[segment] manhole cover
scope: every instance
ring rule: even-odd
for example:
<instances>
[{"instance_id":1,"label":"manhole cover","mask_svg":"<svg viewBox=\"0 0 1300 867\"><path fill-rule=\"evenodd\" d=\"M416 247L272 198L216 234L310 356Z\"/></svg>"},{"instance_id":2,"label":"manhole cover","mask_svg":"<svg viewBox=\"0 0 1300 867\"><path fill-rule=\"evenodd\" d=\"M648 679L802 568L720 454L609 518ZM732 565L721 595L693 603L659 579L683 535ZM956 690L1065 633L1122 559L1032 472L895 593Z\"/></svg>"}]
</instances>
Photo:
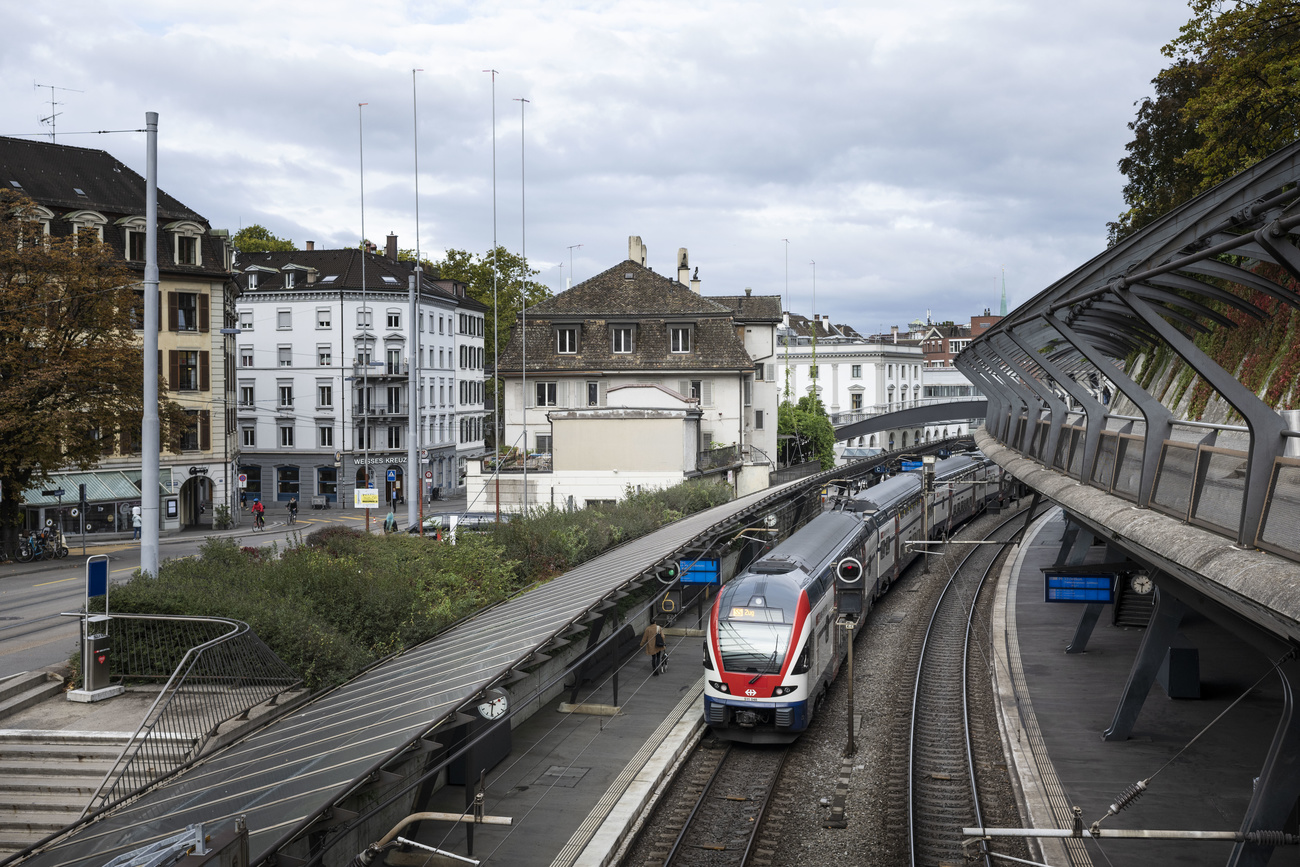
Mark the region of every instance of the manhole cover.
<instances>
[{"instance_id":1,"label":"manhole cover","mask_svg":"<svg viewBox=\"0 0 1300 867\"><path fill-rule=\"evenodd\" d=\"M590 769L579 767L552 766L535 781L537 785L555 786L569 788L573 788Z\"/></svg>"}]
</instances>

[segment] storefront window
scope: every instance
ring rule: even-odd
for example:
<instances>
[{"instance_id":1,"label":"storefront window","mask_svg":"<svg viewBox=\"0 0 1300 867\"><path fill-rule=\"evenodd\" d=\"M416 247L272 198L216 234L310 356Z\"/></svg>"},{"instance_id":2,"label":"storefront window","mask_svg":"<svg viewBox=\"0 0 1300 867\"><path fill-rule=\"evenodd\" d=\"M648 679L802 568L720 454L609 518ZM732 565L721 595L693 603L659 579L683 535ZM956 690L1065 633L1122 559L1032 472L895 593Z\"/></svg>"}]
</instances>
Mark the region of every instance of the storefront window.
<instances>
[{"instance_id":1,"label":"storefront window","mask_svg":"<svg viewBox=\"0 0 1300 867\"><path fill-rule=\"evenodd\" d=\"M297 497L299 493L299 467L277 467L277 499L287 500L291 497Z\"/></svg>"},{"instance_id":2,"label":"storefront window","mask_svg":"<svg viewBox=\"0 0 1300 867\"><path fill-rule=\"evenodd\" d=\"M337 469L332 467L322 467L317 470L317 494L328 497L330 501L337 501Z\"/></svg>"}]
</instances>

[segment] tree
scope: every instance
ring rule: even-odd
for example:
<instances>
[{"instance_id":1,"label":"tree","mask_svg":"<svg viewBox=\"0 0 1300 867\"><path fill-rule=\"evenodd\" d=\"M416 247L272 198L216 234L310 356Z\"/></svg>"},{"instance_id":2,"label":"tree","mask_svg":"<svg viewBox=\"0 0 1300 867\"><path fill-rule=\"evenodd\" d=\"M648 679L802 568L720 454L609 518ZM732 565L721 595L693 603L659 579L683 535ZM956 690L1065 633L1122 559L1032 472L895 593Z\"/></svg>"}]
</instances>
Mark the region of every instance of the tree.
<instances>
[{"instance_id":1,"label":"tree","mask_svg":"<svg viewBox=\"0 0 1300 867\"><path fill-rule=\"evenodd\" d=\"M1157 97L1141 100L1137 118L1128 125L1135 134L1118 166L1128 179L1123 191L1128 210L1109 226L1112 244L1176 206L1250 166L1300 136L1300 0L1190 0L1193 17L1162 51L1174 62L1153 80Z\"/></svg>"},{"instance_id":2,"label":"tree","mask_svg":"<svg viewBox=\"0 0 1300 867\"><path fill-rule=\"evenodd\" d=\"M531 306L551 296L550 288L531 279L540 272L530 268L524 258L510 252L503 247L497 247L495 261L499 262L495 292L497 317L493 320L493 269L494 257L491 250L481 257L462 250L451 249L434 266L443 279L455 279L468 284L467 294L487 307L485 335L485 353L487 366L495 370L495 350L505 348L511 329L518 317L524 301ZM494 347L494 333L497 339Z\"/></svg>"},{"instance_id":3,"label":"tree","mask_svg":"<svg viewBox=\"0 0 1300 867\"><path fill-rule=\"evenodd\" d=\"M142 419L143 354L134 329L141 310L136 277L92 232L75 237L45 237L31 199L0 190L0 484L0 524L10 542L21 521L20 498L24 491L54 471L74 466L87 470L111 451L118 438L138 439ZM181 406L165 401L159 411L164 443L176 448L188 422Z\"/></svg>"},{"instance_id":4,"label":"tree","mask_svg":"<svg viewBox=\"0 0 1300 867\"><path fill-rule=\"evenodd\" d=\"M241 253L298 251L296 247L291 240L281 239L259 224L254 224L237 231L232 240L232 245Z\"/></svg>"},{"instance_id":5,"label":"tree","mask_svg":"<svg viewBox=\"0 0 1300 867\"><path fill-rule=\"evenodd\" d=\"M819 461L823 470L831 469L835 465L834 446L834 430L823 406L817 395L805 395L795 405L785 400L778 408L778 434L781 438L779 450L781 463L785 465L813 460Z\"/></svg>"}]
</instances>

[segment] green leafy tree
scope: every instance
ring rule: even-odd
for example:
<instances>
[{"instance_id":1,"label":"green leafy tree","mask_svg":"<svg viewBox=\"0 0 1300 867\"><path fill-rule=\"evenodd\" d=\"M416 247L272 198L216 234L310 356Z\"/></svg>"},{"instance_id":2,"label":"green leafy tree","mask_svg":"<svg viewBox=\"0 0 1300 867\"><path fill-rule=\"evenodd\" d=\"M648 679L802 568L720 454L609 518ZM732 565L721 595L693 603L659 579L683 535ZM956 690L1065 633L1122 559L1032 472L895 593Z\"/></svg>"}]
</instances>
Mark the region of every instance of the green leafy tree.
<instances>
[{"instance_id":1,"label":"green leafy tree","mask_svg":"<svg viewBox=\"0 0 1300 867\"><path fill-rule=\"evenodd\" d=\"M137 276L91 232L77 238L43 236L31 199L0 190L0 497L0 525L11 543L21 521L20 495L52 472L71 467L88 469L112 452L119 439L137 440L143 415L143 352L134 331L141 314ZM188 423L182 407L166 400L158 407L164 447L177 448Z\"/></svg>"},{"instance_id":2,"label":"green leafy tree","mask_svg":"<svg viewBox=\"0 0 1300 867\"><path fill-rule=\"evenodd\" d=\"M495 258L491 250L482 256L455 249L448 250L444 258L433 264L442 278L459 280L468 284L468 295L486 306L485 352L488 367L495 368L494 348L505 349L510 331L525 303L531 305L551 296L550 288L532 279L540 272L530 268L524 258L510 252L503 247L497 247ZM496 319L493 318L493 262L499 263L496 275ZM495 348L493 339L494 333L497 339Z\"/></svg>"},{"instance_id":3,"label":"green leafy tree","mask_svg":"<svg viewBox=\"0 0 1300 867\"><path fill-rule=\"evenodd\" d=\"M778 408L778 433L781 437L779 449L781 462L786 465L814 460L819 461L823 470L830 469L834 466L834 431L823 405L815 395L805 395L795 405L785 400Z\"/></svg>"},{"instance_id":4,"label":"green leafy tree","mask_svg":"<svg viewBox=\"0 0 1300 867\"><path fill-rule=\"evenodd\" d=\"M1140 101L1137 118L1128 125L1135 134L1118 166L1128 179L1123 192L1128 209L1109 227L1111 244L1146 225L1164 212L1223 181L1300 137L1300 0L1190 0L1193 17L1162 51L1174 62L1153 80L1157 96Z\"/></svg>"},{"instance_id":5,"label":"green leafy tree","mask_svg":"<svg viewBox=\"0 0 1300 867\"><path fill-rule=\"evenodd\" d=\"M279 238L259 224L254 224L240 230L233 236L232 243L237 250L243 253L296 251L298 249L291 240Z\"/></svg>"}]
</instances>

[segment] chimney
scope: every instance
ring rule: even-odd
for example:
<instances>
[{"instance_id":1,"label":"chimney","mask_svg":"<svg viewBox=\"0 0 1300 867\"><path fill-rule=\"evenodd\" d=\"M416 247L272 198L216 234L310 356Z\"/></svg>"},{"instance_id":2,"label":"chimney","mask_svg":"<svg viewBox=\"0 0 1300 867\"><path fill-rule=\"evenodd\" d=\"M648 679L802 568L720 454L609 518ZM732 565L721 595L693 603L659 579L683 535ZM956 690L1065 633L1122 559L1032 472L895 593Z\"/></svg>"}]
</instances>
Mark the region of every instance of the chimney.
<instances>
[{"instance_id":1,"label":"chimney","mask_svg":"<svg viewBox=\"0 0 1300 867\"><path fill-rule=\"evenodd\" d=\"M307 282L309 285L316 282L318 271L314 268L307 268ZM314 242L307 242L310 245ZM309 245L309 249L312 249Z\"/></svg>"},{"instance_id":2,"label":"chimney","mask_svg":"<svg viewBox=\"0 0 1300 867\"><path fill-rule=\"evenodd\" d=\"M386 250L386 257L395 263L398 259L397 236L391 232L387 237Z\"/></svg>"},{"instance_id":3,"label":"chimney","mask_svg":"<svg viewBox=\"0 0 1300 867\"><path fill-rule=\"evenodd\" d=\"M691 280L690 285L691 290L697 294L700 294L700 280L698 274L698 265L694 270L694 274Z\"/></svg>"},{"instance_id":4,"label":"chimney","mask_svg":"<svg viewBox=\"0 0 1300 867\"><path fill-rule=\"evenodd\" d=\"M647 260L648 250L642 242L640 236L629 236L629 248L628 259L644 267Z\"/></svg>"},{"instance_id":5,"label":"chimney","mask_svg":"<svg viewBox=\"0 0 1300 867\"><path fill-rule=\"evenodd\" d=\"M306 251L314 251L315 247L315 243L314 240L307 240L305 244Z\"/></svg>"},{"instance_id":6,"label":"chimney","mask_svg":"<svg viewBox=\"0 0 1300 867\"><path fill-rule=\"evenodd\" d=\"M686 248L679 248L677 256L678 260L677 277L677 281L682 284L686 284L690 273L688 257L688 252Z\"/></svg>"},{"instance_id":7,"label":"chimney","mask_svg":"<svg viewBox=\"0 0 1300 867\"><path fill-rule=\"evenodd\" d=\"M752 295L752 288L750 287L746 287L745 290L745 296L747 297L751 297Z\"/></svg>"},{"instance_id":8,"label":"chimney","mask_svg":"<svg viewBox=\"0 0 1300 867\"><path fill-rule=\"evenodd\" d=\"M782 326L786 328L790 328L790 315L788 311L783 311L782 318Z\"/></svg>"}]
</instances>

